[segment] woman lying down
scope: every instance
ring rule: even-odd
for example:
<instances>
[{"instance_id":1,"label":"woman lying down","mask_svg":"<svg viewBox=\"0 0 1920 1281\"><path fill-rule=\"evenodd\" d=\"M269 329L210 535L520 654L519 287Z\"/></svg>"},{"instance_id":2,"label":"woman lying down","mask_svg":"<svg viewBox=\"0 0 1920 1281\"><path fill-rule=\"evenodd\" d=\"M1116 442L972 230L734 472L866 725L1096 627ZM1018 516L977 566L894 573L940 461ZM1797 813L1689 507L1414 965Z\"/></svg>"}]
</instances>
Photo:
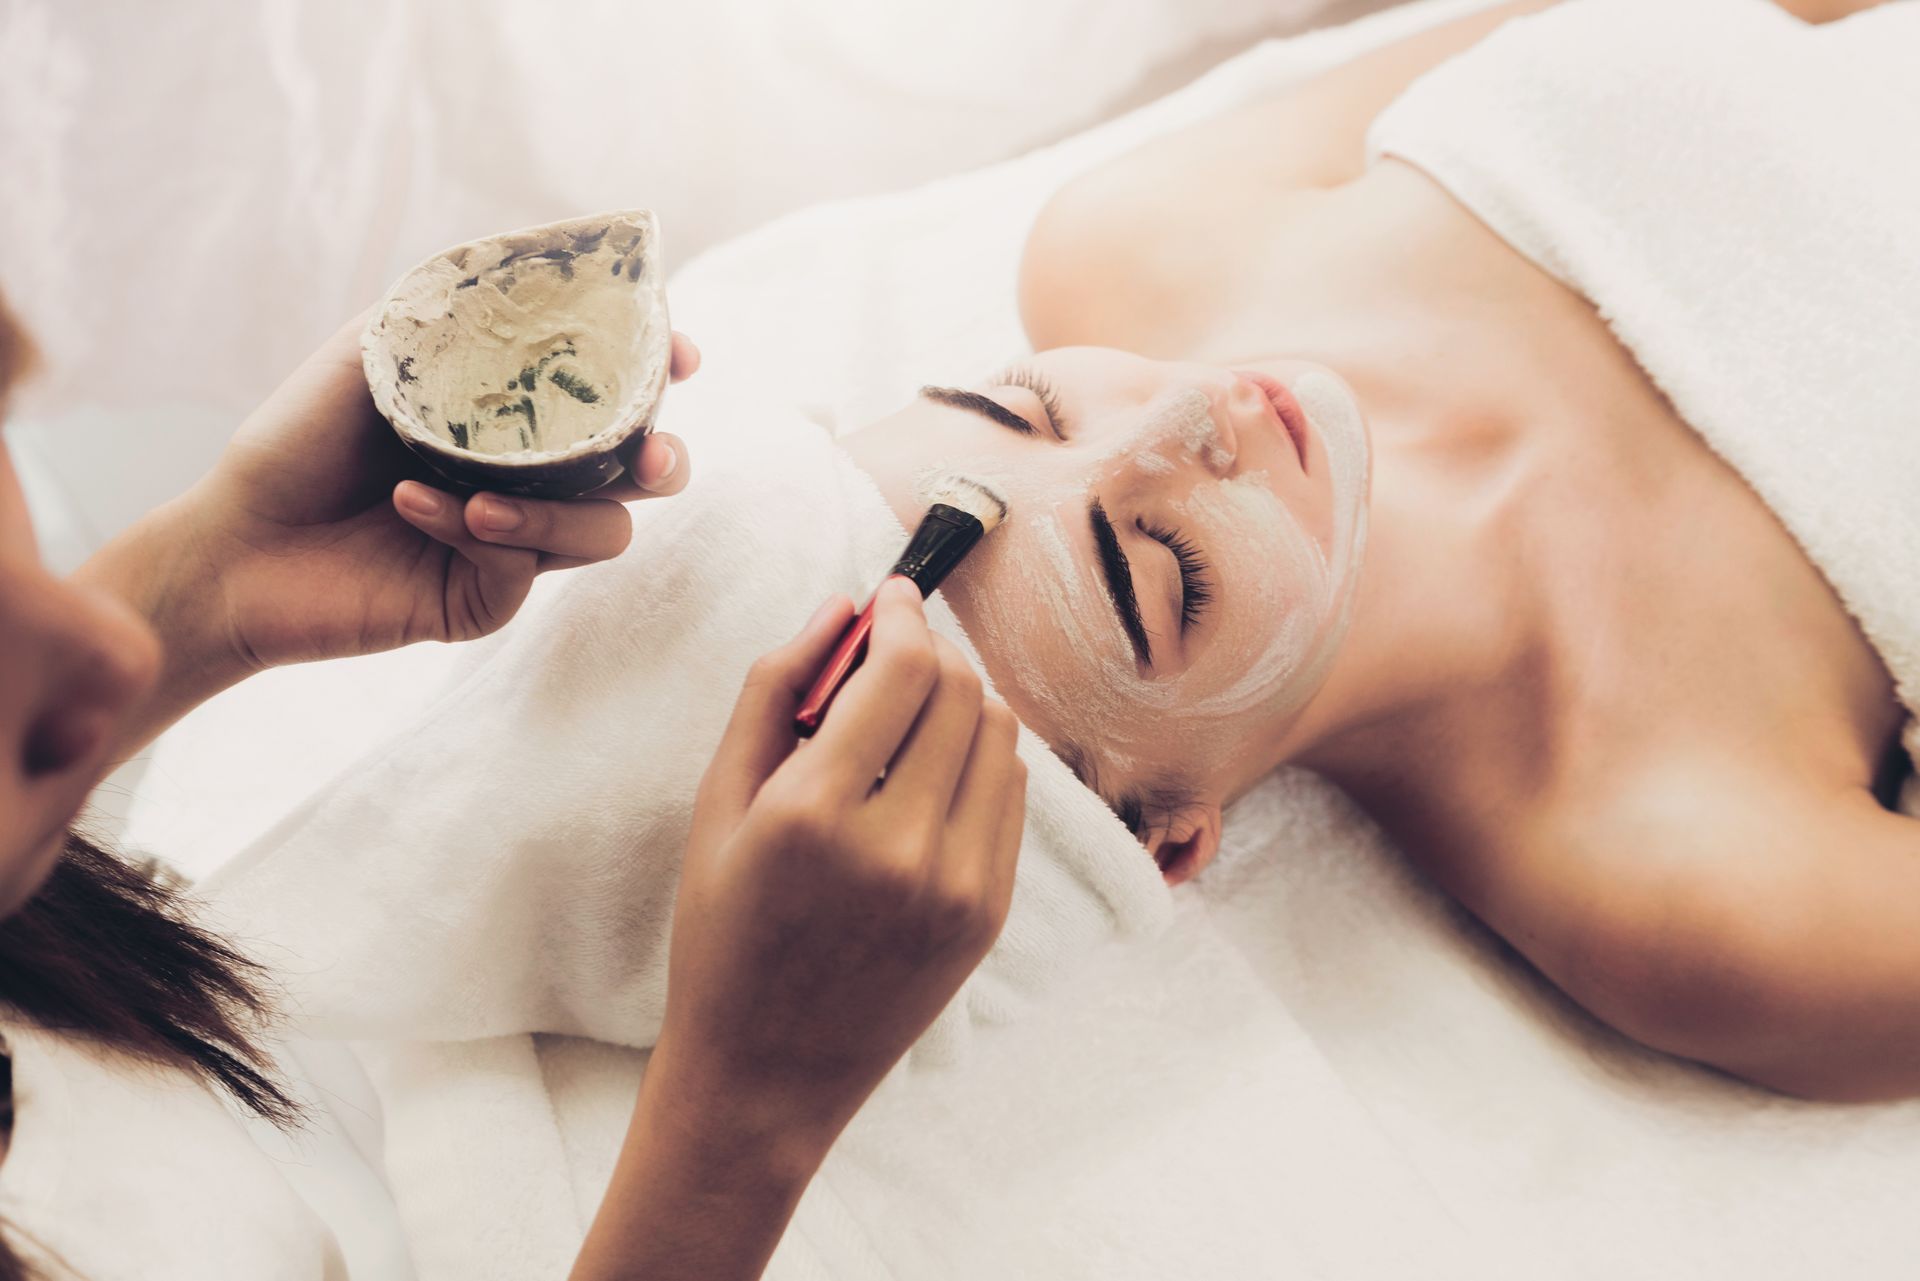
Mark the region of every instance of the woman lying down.
<instances>
[{"instance_id":1,"label":"woman lying down","mask_svg":"<svg viewBox=\"0 0 1920 1281\"><path fill-rule=\"evenodd\" d=\"M1006 934L929 1040L946 1053L971 1019L1002 1017L1081 950L1157 917L1166 883L1201 874L1218 846L1223 806L1277 765L1306 765L1345 787L1427 872L1576 1000L1630 1037L1791 1093L1859 1100L1920 1091L1920 825L1893 810L1920 623L1895 571L1914 549L1911 430L1920 364L1876 341L1920 283L1909 237L1920 194L1886 157L1920 114L1904 64L1920 43L1920 9L1714 0L1689 7L1574 2L1502 5L1141 150L1062 190L1033 229L1019 286L1036 355L969 386L939 386L839 443L771 421L678 502L639 515L634 553L567 585L413 728L293 816L224 881L223 904L243 933L282 943L302 1013L335 1035L452 1038L547 1030L644 1045L657 1029L674 869L696 779L742 671L831 592L864 593L895 552L927 474L958 467L1001 488L1012 510L929 607L1030 730L1027 841ZM1836 137L1795 137L1788 84L1833 99ZM1736 36L1753 61L1705 96L1676 69L1706 69ZM1723 188L1706 201L1688 176L1705 155ZM1767 211L1728 231L1726 202ZM1797 199L1805 162L1824 202ZM1847 218L1845 235L1792 218Z\"/></svg>"}]
</instances>

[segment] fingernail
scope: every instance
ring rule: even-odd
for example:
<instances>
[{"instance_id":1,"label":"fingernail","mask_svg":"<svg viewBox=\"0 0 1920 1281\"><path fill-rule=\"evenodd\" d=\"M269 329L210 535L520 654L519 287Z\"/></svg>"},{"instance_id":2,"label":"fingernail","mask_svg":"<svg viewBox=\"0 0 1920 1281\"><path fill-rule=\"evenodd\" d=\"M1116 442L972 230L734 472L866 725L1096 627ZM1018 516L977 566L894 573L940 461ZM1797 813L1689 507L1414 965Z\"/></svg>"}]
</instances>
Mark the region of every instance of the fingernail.
<instances>
[{"instance_id":1,"label":"fingernail","mask_svg":"<svg viewBox=\"0 0 1920 1281\"><path fill-rule=\"evenodd\" d=\"M442 511L444 504L442 496L430 488L416 484L411 484L401 490L398 500L403 507L412 514L422 517L434 517Z\"/></svg>"},{"instance_id":2,"label":"fingernail","mask_svg":"<svg viewBox=\"0 0 1920 1281\"><path fill-rule=\"evenodd\" d=\"M638 482L643 489L656 489L676 472L679 464L678 450L662 441L666 455L664 464L650 464L648 460L657 458L661 451L657 449L644 451Z\"/></svg>"},{"instance_id":3,"label":"fingernail","mask_svg":"<svg viewBox=\"0 0 1920 1281\"><path fill-rule=\"evenodd\" d=\"M517 528L524 522L524 514L518 505L495 497L488 497L481 502L481 525L491 532L507 532Z\"/></svg>"}]
</instances>

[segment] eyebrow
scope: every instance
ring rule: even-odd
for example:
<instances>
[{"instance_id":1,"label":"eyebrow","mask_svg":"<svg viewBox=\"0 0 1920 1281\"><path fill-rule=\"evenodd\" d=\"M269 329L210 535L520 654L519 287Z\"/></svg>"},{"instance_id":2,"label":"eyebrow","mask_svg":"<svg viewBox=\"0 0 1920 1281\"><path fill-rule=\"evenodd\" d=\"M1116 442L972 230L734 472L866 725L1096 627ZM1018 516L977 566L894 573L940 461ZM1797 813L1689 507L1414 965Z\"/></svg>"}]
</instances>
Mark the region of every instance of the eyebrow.
<instances>
[{"instance_id":1,"label":"eyebrow","mask_svg":"<svg viewBox=\"0 0 1920 1281\"><path fill-rule=\"evenodd\" d=\"M978 414L1000 425L1028 435L1036 434L1035 429L1029 421L984 394L966 390L941 386L928 385L920 388L919 395L932 401Z\"/></svg>"},{"instance_id":2,"label":"eyebrow","mask_svg":"<svg viewBox=\"0 0 1920 1281\"><path fill-rule=\"evenodd\" d=\"M1150 668L1153 664L1152 651L1136 598L1130 565L1102 504L1096 497L1088 505L1089 520L1110 599L1132 646L1137 660Z\"/></svg>"}]
</instances>

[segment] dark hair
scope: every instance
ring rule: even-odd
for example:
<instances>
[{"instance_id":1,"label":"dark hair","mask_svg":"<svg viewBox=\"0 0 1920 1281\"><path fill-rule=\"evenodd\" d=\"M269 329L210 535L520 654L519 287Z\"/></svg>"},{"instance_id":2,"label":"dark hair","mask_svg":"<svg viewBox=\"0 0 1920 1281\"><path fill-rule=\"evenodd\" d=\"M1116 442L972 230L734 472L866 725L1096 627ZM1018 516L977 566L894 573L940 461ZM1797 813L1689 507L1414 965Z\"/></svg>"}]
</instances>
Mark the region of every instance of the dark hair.
<instances>
[{"instance_id":1,"label":"dark hair","mask_svg":"<svg viewBox=\"0 0 1920 1281\"><path fill-rule=\"evenodd\" d=\"M299 1120L299 1107L274 1078L271 1061L252 1038L267 1012L258 965L193 921L189 902L147 867L137 866L72 833L45 884L16 912L0 922L0 1001L28 1023L191 1074L231 1095L250 1111L282 1126ZM0 1239L0 1281L15 1281L28 1276L18 1256Z\"/></svg>"},{"instance_id":2,"label":"dark hair","mask_svg":"<svg viewBox=\"0 0 1920 1281\"><path fill-rule=\"evenodd\" d=\"M248 1110L281 1124L296 1120L298 1110L271 1076L270 1061L254 1043L251 1033L266 1013L257 964L193 921L183 895L159 881L151 867L137 867L73 833L43 887L18 911L0 923L0 1001L34 1026L80 1036L139 1058L186 1069L232 1095Z\"/></svg>"},{"instance_id":3,"label":"dark hair","mask_svg":"<svg viewBox=\"0 0 1920 1281\"><path fill-rule=\"evenodd\" d=\"M1192 787L1172 778L1133 787L1117 793L1108 790L1090 754L1073 741L1063 741L1054 750L1080 782L1101 797L1130 833L1144 844L1150 832L1167 822L1194 801L1196 794Z\"/></svg>"}]
</instances>

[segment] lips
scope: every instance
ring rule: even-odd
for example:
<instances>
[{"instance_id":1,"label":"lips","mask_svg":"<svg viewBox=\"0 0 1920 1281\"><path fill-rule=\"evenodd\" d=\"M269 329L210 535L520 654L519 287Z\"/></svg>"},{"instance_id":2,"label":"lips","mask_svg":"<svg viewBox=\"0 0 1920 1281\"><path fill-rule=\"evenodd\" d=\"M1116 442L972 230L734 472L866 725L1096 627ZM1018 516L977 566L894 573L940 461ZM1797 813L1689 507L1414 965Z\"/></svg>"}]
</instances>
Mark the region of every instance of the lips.
<instances>
[{"instance_id":1,"label":"lips","mask_svg":"<svg viewBox=\"0 0 1920 1281\"><path fill-rule=\"evenodd\" d=\"M1279 423L1293 444L1303 473L1308 470L1308 425L1306 417L1296 400L1284 384L1268 375L1250 371L1232 371L1239 377L1256 386L1263 392Z\"/></svg>"}]
</instances>

